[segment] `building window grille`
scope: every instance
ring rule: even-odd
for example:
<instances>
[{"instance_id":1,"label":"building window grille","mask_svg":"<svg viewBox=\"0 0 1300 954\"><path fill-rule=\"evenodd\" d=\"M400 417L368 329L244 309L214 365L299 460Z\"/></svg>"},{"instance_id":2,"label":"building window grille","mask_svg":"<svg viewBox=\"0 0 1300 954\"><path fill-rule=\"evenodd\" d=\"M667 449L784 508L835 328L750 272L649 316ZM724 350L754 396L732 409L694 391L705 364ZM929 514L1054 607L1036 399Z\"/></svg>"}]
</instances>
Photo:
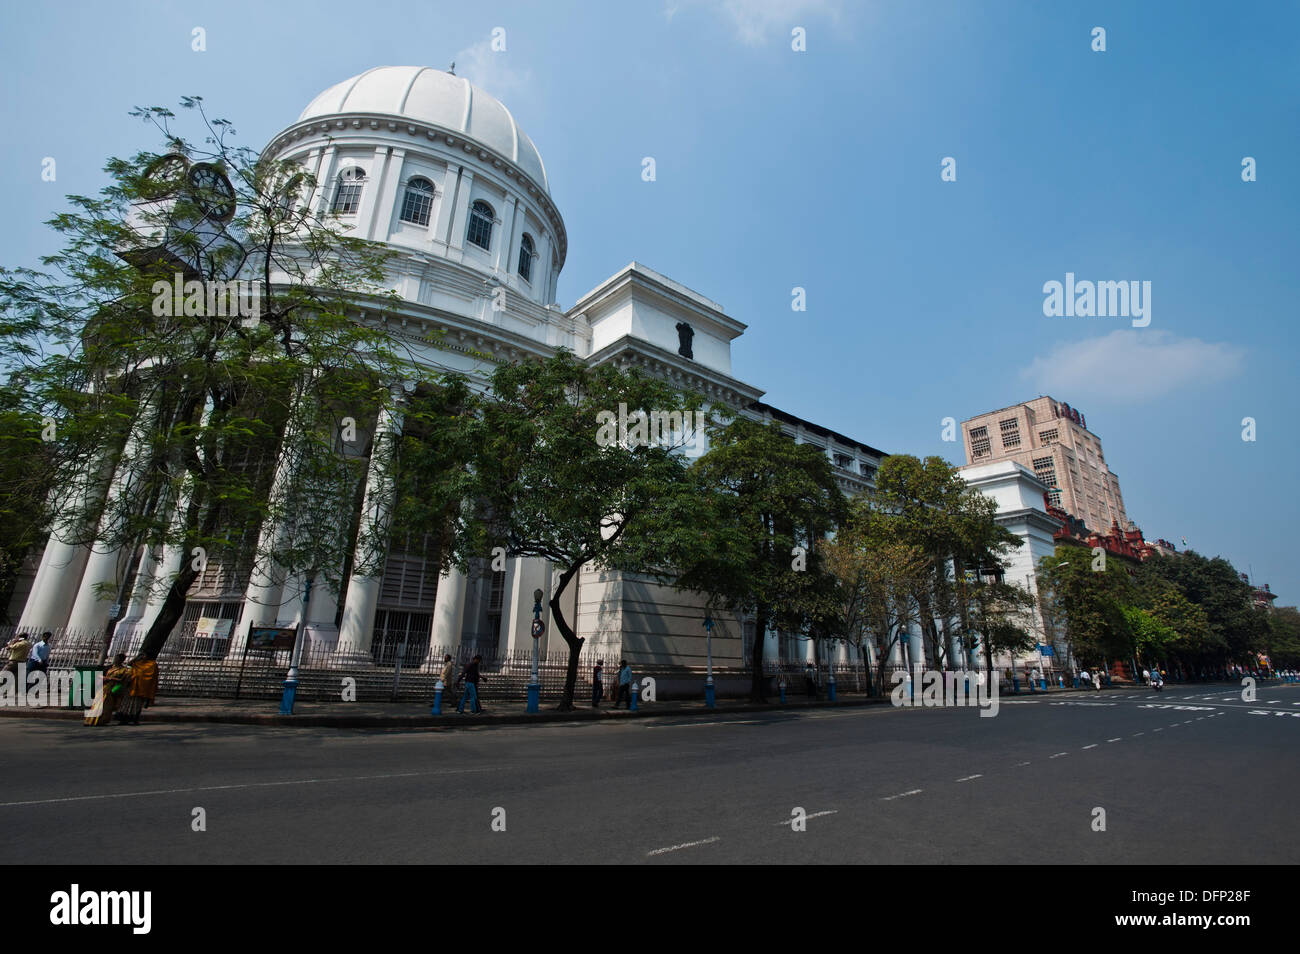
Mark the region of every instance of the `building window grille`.
<instances>
[{"instance_id":1,"label":"building window grille","mask_svg":"<svg viewBox=\"0 0 1300 954\"><path fill-rule=\"evenodd\" d=\"M1008 419L999 422L1000 434L1002 446L1008 449L1020 446L1019 423L1017 419Z\"/></svg>"},{"instance_id":2,"label":"building window grille","mask_svg":"<svg viewBox=\"0 0 1300 954\"><path fill-rule=\"evenodd\" d=\"M986 425L971 429L970 434L972 454L975 459L991 456L991 445Z\"/></svg>"},{"instance_id":3,"label":"building window grille","mask_svg":"<svg viewBox=\"0 0 1300 954\"><path fill-rule=\"evenodd\" d=\"M404 196L403 205L400 216L401 221L423 226L428 226L430 219L432 204L435 192L433 184L427 179L420 177L415 177L408 182Z\"/></svg>"},{"instance_id":4,"label":"building window grille","mask_svg":"<svg viewBox=\"0 0 1300 954\"><path fill-rule=\"evenodd\" d=\"M359 208L361 196L366 178L364 171L356 166L343 171L338 178L332 209L336 213L343 215L356 214Z\"/></svg>"},{"instance_id":5,"label":"building window grille","mask_svg":"<svg viewBox=\"0 0 1300 954\"><path fill-rule=\"evenodd\" d=\"M1059 441L1059 429L1054 428L1040 432L1040 442L1045 445L1056 443Z\"/></svg>"},{"instance_id":6,"label":"building window grille","mask_svg":"<svg viewBox=\"0 0 1300 954\"><path fill-rule=\"evenodd\" d=\"M468 226L467 241L486 250L490 250L492 228L494 221L494 211L485 201L479 200L473 203Z\"/></svg>"}]
</instances>

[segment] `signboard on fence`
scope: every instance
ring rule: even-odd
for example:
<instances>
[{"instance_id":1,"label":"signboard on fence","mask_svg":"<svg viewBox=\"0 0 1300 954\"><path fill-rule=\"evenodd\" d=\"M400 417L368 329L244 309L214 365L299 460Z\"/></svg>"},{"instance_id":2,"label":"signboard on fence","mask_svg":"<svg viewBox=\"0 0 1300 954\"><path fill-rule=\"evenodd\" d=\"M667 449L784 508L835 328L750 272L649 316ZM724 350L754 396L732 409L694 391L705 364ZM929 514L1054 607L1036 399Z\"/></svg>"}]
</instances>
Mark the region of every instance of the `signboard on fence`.
<instances>
[{"instance_id":1,"label":"signboard on fence","mask_svg":"<svg viewBox=\"0 0 1300 954\"><path fill-rule=\"evenodd\" d=\"M252 650L292 650L296 640L296 628L252 627L249 631L248 648Z\"/></svg>"},{"instance_id":2,"label":"signboard on fence","mask_svg":"<svg viewBox=\"0 0 1300 954\"><path fill-rule=\"evenodd\" d=\"M1054 647L1044 644L1040 644L1038 648L1041 655L1044 656L1054 656L1055 654Z\"/></svg>"},{"instance_id":3,"label":"signboard on fence","mask_svg":"<svg viewBox=\"0 0 1300 954\"><path fill-rule=\"evenodd\" d=\"M230 619L218 619L207 617L201 617L196 623L195 638L229 639L234 621Z\"/></svg>"}]
</instances>

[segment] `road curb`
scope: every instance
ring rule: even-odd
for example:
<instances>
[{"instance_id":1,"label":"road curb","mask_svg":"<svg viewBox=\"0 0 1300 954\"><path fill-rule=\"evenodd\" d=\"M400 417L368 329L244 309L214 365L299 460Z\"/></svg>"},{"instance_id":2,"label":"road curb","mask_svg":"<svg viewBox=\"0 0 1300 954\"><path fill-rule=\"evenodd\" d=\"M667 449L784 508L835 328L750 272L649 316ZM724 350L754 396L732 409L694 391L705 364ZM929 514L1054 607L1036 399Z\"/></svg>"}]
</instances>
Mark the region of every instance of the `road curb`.
<instances>
[{"instance_id":1,"label":"road curb","mask_svg":"<svg viewBox=\"0 0 1300 954\"><path fill-rule=\"evenodd\" d=\"M547 711L534 714L522 712L482 717L446 714L440 716L326 713L306 713L289 716L273 713L247 712L187 712L182 708L157 707L146 712L142 721L157 724L223 724L280 727L454 729L458 728L547 724L574 722L618 721L667 717L682 718L716 718L731 714L846 709L888 705L888 696L875 698L855 698L830 701L787 703L748 703L709 709L702 706L661 708L645 703L635 712L626 711L580 709L569 712ZM64 708L6 708L0 708L0 717L51 719L69 721L84 719L84 711ZM1096 690L1055 689L1045 693L1000 694L1000 698L1028 698L1032 696L1091 694Z\"/></svg>"}]
</instances>

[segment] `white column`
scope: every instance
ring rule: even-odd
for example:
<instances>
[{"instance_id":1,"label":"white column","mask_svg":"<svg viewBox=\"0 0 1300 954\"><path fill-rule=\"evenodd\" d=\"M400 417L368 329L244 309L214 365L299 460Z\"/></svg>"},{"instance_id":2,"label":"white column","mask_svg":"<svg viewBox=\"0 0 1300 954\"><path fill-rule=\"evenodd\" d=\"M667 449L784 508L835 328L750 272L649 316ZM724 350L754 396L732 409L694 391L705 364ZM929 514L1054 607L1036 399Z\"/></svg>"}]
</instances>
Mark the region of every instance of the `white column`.
<instances>
[{"instance_id":1,"label":"white column","mask_svg":"<svg viewBox=\"0 0 1300 954\"><path fill-rule=\"evenodd\" d=\"M67 624L71 606L74 599L90 553L89 548L60 542L55 531L47 540L30 593L17 624L22 628L57 629Z\"/></svg>"},{"instance_id":2,"label":"white column","mask_svg":"<svg viewBox=\"0 0 1300 954\"><path fill-rule=\"evenodd\" d=\"M432 241L437 244L446 245L450 244L450 232L457 194L458 171L454 165L448 165L444 171L435 200L436 216L432 219L430 227Z\"/></svg>"},{"instance_id":3,"label":"white column","mask_svg":"<svg viewBox=\"0 0 1300 954\"><path fill-rule=\"evenodd\" d=\"M472 170L465 168L461 174L459 186L459 193L456 198L452 220L450 224L449 247L453 249L463 249L466 235L468 219L468 212L474 176Z\"/></svg>"},{"instance_id":4,"label":"white column","mask_svg":"<svg viewBox=\"0 0 1300 954\"><path fill-rule=\"evenodd\" d=\"M514 274L512 267L512 250L514 246L514 235L516 214L515 210L517 201L515 197L507 194L501 214L500 243L496 249L494 267L498 274L504 273L507 277L507 284L510 275Z\"/></svg>"},{"instance_id":5,"label":"white column","mask_svg":"<svg viewBox=\"0 0 1300 954\"><path fill-rule=\"evenodd\" d=\"M324 150L316 175L317 194L312 198L311 207L313 214L319 217L325 214L330 207L335 185L337 147L331 144Z\"/></svg>"},{"instance_id":6,"label":"white column","mask_svg":"<svg viewBox=\"0 0 1300 954\"><path fill-rule=\"evenodd\" d=\"M348 582L342 620L339 632L339 644L359 655L368 655L373 634L373 624L382 583L383 555L386 551L385 532L392 505L392 475L391 462L401 424L400 411L381 409L376 426L366 484L358 542L354 557L353 571Z\"/></svg>"},{"instance_id":7,"label":"white column","mask_svg":"<svg viewBox=\"0 0 1300 954\"><path fill-rule=\"evenodd\" d=\"M454 566L439 579L436 595L431 640L431 647L443 651L461 643L467 587L466 576Z\"/></svg>"},{"instance_id":8,"label":"white column","mask_svg":"<svg viewBox=\"0 0 1300 954\"><path fill-rule=\"evenodd\" d=\"M145 463L142 459L145 439L157 420L157 407L144 406L138 410L108 490L104 511L96 536L96 543L91 547L67 624L68 629L84 631L102 630L107 626L110 609L117 597L122 575L126 570L122 565L124 555L129 562L135 553L125 554L120 546L101 548L101 538L113 534L114 512L120 499L138 493L136 482Z\"/></svg>"}]
</instances>

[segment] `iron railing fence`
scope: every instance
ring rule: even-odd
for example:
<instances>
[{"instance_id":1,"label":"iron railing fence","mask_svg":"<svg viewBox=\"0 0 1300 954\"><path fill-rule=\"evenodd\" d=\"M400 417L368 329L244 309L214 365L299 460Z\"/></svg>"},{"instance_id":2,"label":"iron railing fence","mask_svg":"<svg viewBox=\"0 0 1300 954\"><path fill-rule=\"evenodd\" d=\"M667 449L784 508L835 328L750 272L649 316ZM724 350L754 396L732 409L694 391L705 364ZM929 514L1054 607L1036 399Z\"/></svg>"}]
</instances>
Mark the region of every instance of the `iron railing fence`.
<instances>
[{"instance_id":1,"label":"iron railing fence","mask_svg":"<svg viewBox=\"0 0 1300 954\"><path fill-rule=\"evenodd\" d=\"M443 703L459 697L458 679L475 654L482 655L480 692L483 702L526 699L532 666L532 651L498 651L473 641L454 646L422 644L415 653L407 643L361 646L313 643L305 644L300 661L298 698L308 701L431 702L446 654L453 658L454 674ZM158 657L161 695L219 698L279 699L291 660L290 650L233 650L206 637L192 635L171 637ZM118 629L107 640L102 632L58 630L52 634L49 669L98 668L120 651L130 658L138 651L145 635L144 629ZM893 674L908 671L903 667L887 667L883 673L858 661L814 666L814 683L818 698L826 698L830 673L834 674L837 694L888 696L897 684ZM634 679L654 678L658 699L701 698L706 674L703 666L634 665ZM776 698L784 676L787 698L807 698L806 662L792 660L764 660L766 694ZM567 677L568 652L542 653L537 664L543 700L559 701ZM752 681L748 666L713 667L719 698L747 696ZM590 704L595 654L579 658L574 701ZM612 663L603 668L604 704L612 704L617 688L617 666ZM1060 688L1061 671L1044 671L1051 687ZM6 645L17 630L0 626L0 646ZM1012 691L1001 669L1001 693ZM1065 687L1072 687L1072 678L1064 677Z\"/></svg>"}]
</instances>

